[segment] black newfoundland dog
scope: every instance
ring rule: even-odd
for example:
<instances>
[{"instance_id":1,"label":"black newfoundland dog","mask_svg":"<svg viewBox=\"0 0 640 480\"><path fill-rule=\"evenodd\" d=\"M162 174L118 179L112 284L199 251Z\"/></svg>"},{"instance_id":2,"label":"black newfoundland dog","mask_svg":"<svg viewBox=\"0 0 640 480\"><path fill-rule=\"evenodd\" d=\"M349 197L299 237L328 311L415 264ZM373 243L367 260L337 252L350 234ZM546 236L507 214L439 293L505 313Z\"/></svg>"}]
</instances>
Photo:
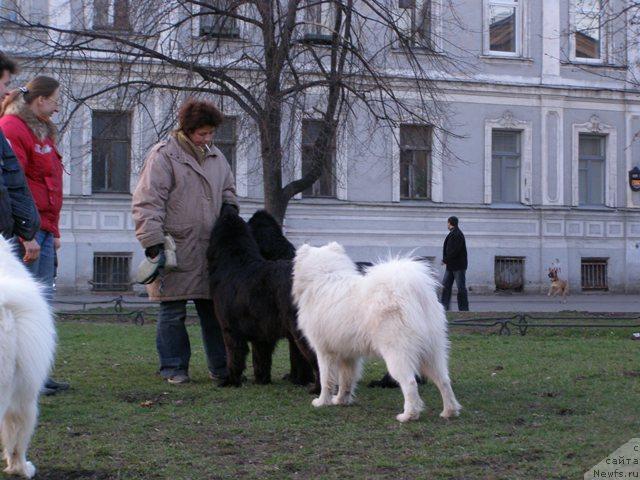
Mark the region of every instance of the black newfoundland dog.
<instances>
[{"instance_id":1,"label":"black newfoundland dog","mask_svg":"<svg viewBox=\"0 0 640 480\"><path fill-rule=\"evenodd\" d=\"M314 382L319 389L316 357L297 327L297 313L291 298L292 274L292 262L286 259L295 256L295 249L286 239L276 221L265 211L258 211L250 221L251 228L236 212L227 210L217 220L211 235L208 253L210 287L216 315L222 328L227 355L229 377L221 382L220 386L240 386L246 365L246 358L251 342L255 382L259 384L271 383L272 354L279 338L288 338L290 346L291 372L290 378L293 383L303 385ZM255 239L259 238L263 254Z\"/></svg>"}]
</instances>

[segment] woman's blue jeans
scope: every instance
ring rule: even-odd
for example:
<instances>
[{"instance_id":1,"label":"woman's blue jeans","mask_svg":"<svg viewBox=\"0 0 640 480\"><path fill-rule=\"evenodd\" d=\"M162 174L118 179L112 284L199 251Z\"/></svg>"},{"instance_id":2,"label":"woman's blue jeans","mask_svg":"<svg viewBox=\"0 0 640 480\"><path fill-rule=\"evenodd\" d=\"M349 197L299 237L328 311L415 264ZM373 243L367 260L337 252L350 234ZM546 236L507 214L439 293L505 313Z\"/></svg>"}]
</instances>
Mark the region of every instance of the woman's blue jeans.
<instances>
[{"instance_id":1,"label":"woman's blue jeans","mask_svg":"<svg viewBox=\"0 0 640 480\"><path fill-rule=\"evenodd\" d=\"M160 373L163 378L169 378L177 374L188 374L191 351L189 336L185 325L187 300L161 302L158 315L156 343L160 362ZM194 301L200 322L204 347L206 355L208 368L211 374L221 377L227 377L226 353L221 329L215 315L212 301L199 299Z\"/></svg>"}]
</instances>

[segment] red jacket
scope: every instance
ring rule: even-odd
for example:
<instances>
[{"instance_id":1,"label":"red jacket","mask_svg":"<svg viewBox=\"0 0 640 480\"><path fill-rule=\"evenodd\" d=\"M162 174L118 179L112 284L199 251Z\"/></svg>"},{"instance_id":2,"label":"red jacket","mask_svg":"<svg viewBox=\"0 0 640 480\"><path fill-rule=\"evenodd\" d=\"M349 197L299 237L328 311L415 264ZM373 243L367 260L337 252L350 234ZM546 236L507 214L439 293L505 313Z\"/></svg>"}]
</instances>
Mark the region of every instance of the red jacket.
<instances>
[{"instance_id":1,"label":"red jacket","mask_svg":"<svg viewBox=\"0 0 640 480\"><path fill-rule=\"evenodd\" d=\"M52 138L48 137L43 140L39 139L34 132L20 116L9 114L0 118L0 128L9 142L25 173L28 185L41 218L41 229L51 233L56 237L60 237L58 226L63 197L62 190L62 177L63 171L62 158L58 151Z\"/></svg>"}]
</instances>

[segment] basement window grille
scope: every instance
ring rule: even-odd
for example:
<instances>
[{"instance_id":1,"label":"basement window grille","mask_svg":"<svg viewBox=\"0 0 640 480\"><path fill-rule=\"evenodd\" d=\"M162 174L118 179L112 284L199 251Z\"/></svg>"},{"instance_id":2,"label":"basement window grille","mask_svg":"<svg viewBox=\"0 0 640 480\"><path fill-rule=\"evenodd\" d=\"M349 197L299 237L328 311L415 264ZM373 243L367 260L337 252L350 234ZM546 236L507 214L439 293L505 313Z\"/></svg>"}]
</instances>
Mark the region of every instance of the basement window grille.
<instances>
[{"instance_id":1,"label":"basement window grille","mask_svg":"<svg viewBox=\"0 0 640 480\"><path fill-rule=\"evenodd\" d=\"M497 257L495 259L495 283L497 291L509 291L522 292L524 287L524 271L525 257Z\"/></svg>"},{"instance_id":2,"label":"basement window grille","mask_svg":"<svg viewBox=\"0 0 640 480\"><path fill-rule=\"evenodd\" d=\"M131 290L130 270L132 254L127 252L117 252L99 253L94 253L93 268L93 281L91 283L94 291L127 291Z\"/></svg>"},{"instance_id":3,"label":"basement window grille","mask_svg":"<svg viewBox=\"0 0 640 480\"><path fill-rule=\"evenodd\" d=\"M608 258L581 258L581 282L582 290L588 291L591 290L600 290L604 291L608 290L607 275Z\"/></svg>"}]
</instances>

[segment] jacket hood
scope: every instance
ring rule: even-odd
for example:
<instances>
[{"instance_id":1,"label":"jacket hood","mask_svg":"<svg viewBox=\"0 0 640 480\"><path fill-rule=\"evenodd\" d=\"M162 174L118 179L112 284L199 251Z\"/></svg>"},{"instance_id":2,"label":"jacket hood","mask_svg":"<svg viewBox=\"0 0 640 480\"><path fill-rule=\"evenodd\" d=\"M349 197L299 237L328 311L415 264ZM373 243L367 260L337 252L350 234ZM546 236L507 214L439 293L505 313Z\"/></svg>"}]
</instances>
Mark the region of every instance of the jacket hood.
<instances>
[{"instance_id":1,"label":"jacket hood","mask_svg":"<svg viewBox=\"0 0 640 480\"><path fill-rule=\"evenodd\" d=\"M55 142L57 139L57 129L53 123L50 120L41 118L35 115L24 100L23 95L18 95L15 101L8 105L4 113L8 115L14 115L20 117L41 141L49 137Z\"/></svg>"}]
</instances>

